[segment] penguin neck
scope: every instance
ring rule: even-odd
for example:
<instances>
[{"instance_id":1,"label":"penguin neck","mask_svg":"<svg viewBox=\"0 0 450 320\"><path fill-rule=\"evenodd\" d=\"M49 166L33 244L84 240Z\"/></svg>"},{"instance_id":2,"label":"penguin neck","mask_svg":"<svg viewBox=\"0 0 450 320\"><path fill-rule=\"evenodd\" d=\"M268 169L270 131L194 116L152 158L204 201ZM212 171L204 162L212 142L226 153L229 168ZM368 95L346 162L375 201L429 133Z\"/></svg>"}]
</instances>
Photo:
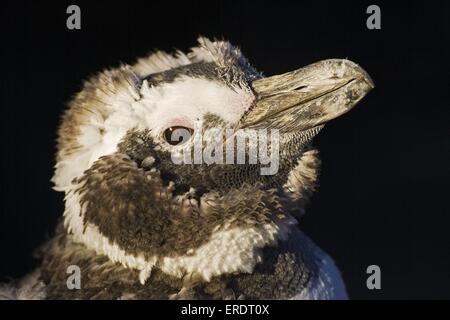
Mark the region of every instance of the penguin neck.
<instances>
[{"instance_id":1,"label":"penguin neck","mask_svg":"<svg viewBox=\"0 0 450 320\"><path fill-rule=\"evenodd\" d=\"M84 219L88 206L80 206L79 194L73 193L67 197L66 210L66 225L74 241L85 244L88 248L94 250L101 255L107 255L113 262L117 262L129 268L140 270L139 280L144 284L155 267L163 272L174 277L181 278L189 274L196 275L209 282L213 277L231 273L251 273L255 266L263 260L262 250L268 246L276 246L278 242L286 240L297 222L293 217L282 212L274 210L275 206L281 208L278 202L272 203L277 197L270 193L258 194L257 190L247 186L247 190L243 193L234 195L234 203L221 198L222 202L217 199L215 203L211 203L211 199L202 199L210 203L203 213L223 218L208 234L203 230L195 229L195 224L185 226L190 230L182 230L183 224L179 225L180 241L188 242L183 253L178 247L178 253L166 252L160 255L156 251L151 255L138 251L131 251L123 244L110 239L97 225ZM254 208L269 206L273 209L250 216L246 216L247 210L252 210L252 206L248 206L254 201ZM204 238L202 242L196 246L195 236ZM267 197L258 203L258 197ZM206 218L200 215L198 219ZM188 244L192 240L192 247ZM177 245L176 241L171 244Z\"/></svg>"},{"instance_id":2,"label":"penguin neck","mask_svg":"<svg viewBox=\"0 0 450 320\"><path fill-rule=\"evenodd\" d=\"M65 226L75 242L82 243L99 254L108 256L112 261L140 271L140 281L144 284L155 267L170 275L181 278L188 274L196 274L208 281L213 277L229 273L250 273L262 259L261 250L268 246L275 246L286 239L297 224L296 216L314 188L318 161L315 149L304 153L291 173L282 191L273 189L265 190L259 185L244 185L223 195L213 192L205 193L197 203L190 191L182 195L172 195L173 186L164 186L157 170L145 171L122 153L101 158L76 181L73 189L66 194Z\"/></svg>"}]
</instances>

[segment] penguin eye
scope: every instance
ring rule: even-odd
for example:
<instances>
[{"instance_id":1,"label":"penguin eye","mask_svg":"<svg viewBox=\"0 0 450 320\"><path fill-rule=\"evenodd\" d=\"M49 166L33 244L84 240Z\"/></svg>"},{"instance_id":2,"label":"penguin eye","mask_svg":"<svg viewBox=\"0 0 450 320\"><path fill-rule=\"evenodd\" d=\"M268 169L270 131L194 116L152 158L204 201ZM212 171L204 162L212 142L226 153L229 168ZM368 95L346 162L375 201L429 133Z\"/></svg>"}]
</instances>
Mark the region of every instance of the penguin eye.
<instances>
[{"instance_id":1,"label":"penguin eye","mask_svg":"<svg viewBox=\"0 0 450 320\"><path fill-rule=\"evenodd\" d=\"M180 145L188 141L192 135L194 131L193 129L185 127L179 126L168 127L164 132L164 139L170 144L175 146L176 145Z\"/></svg>"}]
</instances>

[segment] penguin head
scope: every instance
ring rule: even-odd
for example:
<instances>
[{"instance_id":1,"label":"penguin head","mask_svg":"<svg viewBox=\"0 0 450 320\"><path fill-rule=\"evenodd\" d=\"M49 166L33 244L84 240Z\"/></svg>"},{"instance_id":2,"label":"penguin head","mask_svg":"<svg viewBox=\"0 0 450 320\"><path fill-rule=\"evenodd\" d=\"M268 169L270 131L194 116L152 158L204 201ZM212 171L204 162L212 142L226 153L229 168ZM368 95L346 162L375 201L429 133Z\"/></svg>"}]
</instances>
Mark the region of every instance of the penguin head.
<instances>
[{"instance_id":1,"label":"penguin head","mask_svg":"<svg viewBox=\"0 0 450 320\"><path fill-rule=\"evenodd\" d=\"M186 54L178 52L174 55L157 52L131 66L125 65L102 73L85 83L83 90L73 99L64 117L59 133L57 161L54 179L55 189L66 193L65 225L72 238L112 260L141 271L141 281L145 281L152 268L156 267L169 274L180 277L186 274L198 274L207 280L216 275L234 272L250 272L261 259L260 249L287 237L302 206L314 188L318 163L315 150L311 148L310 141L326 122L350 110L374 85L361 67L347 60L327 60L281 75L264 77L251 66L239 50L227 42L199 38L199 45ZM242 132L248 134L257 133L256 146L263 140L277 163L275 172L262 175L262 170L271 164L260 160L250 161L253 142L245 135L241 146L236 142ZM269 139L260 139L260 133L269 135Z\"/></svg>"}]
</instances>

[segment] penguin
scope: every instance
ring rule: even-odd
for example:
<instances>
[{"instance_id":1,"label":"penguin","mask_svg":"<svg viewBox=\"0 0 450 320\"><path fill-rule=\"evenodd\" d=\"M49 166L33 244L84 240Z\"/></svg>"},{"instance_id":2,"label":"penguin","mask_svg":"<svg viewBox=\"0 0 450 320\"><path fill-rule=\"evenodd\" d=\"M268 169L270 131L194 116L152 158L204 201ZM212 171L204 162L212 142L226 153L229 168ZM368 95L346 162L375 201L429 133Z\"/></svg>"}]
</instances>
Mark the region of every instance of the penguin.
<instances>
[{"instance_id":1,"label":"penguin","mask_svg":"<svg viewBox=\"0 0 450 320\"><path fill-rule=\"evenodd\" d=\"M348 299L345 284L333 260L302 232L299 226L305 207L316 188L320 162L312 141L326 123L352 109L374 86L370 76L357 64L345 59L323 60L287 73L265 77L251 65L238 48L227 42L199 37L197 46L186 53L178 51L172 54L157 51L131 65L124 64L104 71L85 82L81 91L73 98L63 116L58 135L55 171L52 179L54 189L65 194L65 212L53 238L39 249L40 264L37 269L13 285L3 286L0 296L13 299ZM257 161L234 164L208 161L176 163L181 154L192 156L196 139L201 134L200 153L209 145L218 145L220 150L235 140L235 134L243 130L263 132L270 130L277 133L277 139L268 143L268 149L278 151L276 173L262 174L263 164ZM68 269L74 266L79 270L79 288L69 288ZM248 161L248 142L240 151ZM174 138L175 131L184 133ZM235 146L229 150L239 152Z\"/></svg>"}]
</instances>

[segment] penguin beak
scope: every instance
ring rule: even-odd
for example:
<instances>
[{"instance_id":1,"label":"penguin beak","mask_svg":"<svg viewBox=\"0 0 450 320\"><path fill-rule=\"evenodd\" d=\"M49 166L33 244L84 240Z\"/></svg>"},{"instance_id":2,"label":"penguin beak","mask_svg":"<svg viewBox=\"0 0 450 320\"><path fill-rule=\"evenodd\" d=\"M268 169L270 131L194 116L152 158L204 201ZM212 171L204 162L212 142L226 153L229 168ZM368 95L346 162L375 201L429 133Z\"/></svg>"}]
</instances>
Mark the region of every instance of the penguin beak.
<instances>
[{"instance_id":1,"label":"penguin beak","mask_svg":"<svg viewBox=\"0 0 450 320\"><path fill-rule=\"evenodd\" d=\"M355 63L344 59L331 59L318 62L297 70L256 80L251 83L257 99L250 110L245 114L240 123L240 128L256 128L279 129L281 133L297 131L304 131L323 124L345 113L354 107L370 90L374 88L374 84L369 75Z\"/></svg>"}]
</instances>

